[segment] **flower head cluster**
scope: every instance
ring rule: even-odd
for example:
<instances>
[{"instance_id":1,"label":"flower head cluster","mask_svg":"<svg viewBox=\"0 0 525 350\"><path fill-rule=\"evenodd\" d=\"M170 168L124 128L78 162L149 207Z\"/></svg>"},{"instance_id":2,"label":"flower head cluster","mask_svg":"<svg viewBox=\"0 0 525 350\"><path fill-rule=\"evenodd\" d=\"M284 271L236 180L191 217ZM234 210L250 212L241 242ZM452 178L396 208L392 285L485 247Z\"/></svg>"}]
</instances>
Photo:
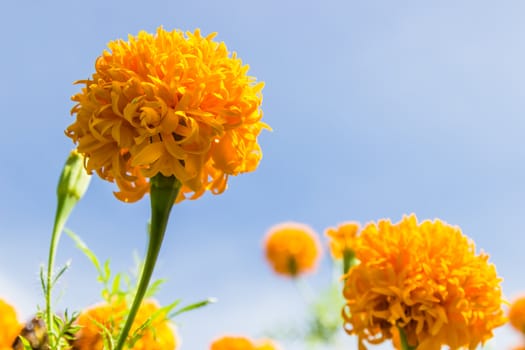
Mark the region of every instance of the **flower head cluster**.
<instances>
[{"instance_id":1,"label":"flower head cluster","mask_svg":"<svg viewBox=\"0 0 525 350\"><path fill-rule=\"evenodd\" d=\"M105 303L97 305L82 312L77 321L78 324L81 328L75 338L74 348L78 350L103 350L105 341L104 336L104 328L108 330L113 336L117 334L124 319L127 309L124 302L117 302L110 304ZM164 312L159 311L160 307L154 300L145 300L139 309L131 330L131 335L142 326L149 322L144 329L140 330L140 335L129 350L172 350L176 348L179 342L172 324L167 320Z\"/></svg>"},{"instance_id":2,"label":"flower head cluster","mask_svg":"<svg viewBox=\"0 0 525 350\"><path fill-rule=\"evenodd\" d=\"M264 244L265 253L267 260L275 272L284 276L295 277L315 269L320 258L321 254L321 246L317 234L307 225L291 222L275 225L268 232Z\"/></svg>"},{"instance_id":3,"label":"flower head cluster","mask_svg":"<svg viewBox=\"0 0 525 350\"><path fill-rule=\"evenodd\" d=\"M510 307L508 314L508 318L510 323L515 329L524 334L525 334L525 297L520 297L513 302Z\"/></svg>"},{"instance_id":4,"label":"flower head cluster","mask_svg":"<svg viewBox=\"0 0 525 350\"><path fill-rule=\"evenodd\" d=\"M224 336L212 342L210 350L279 350L279 347L272 341L267 339L258 341L254 341L248 338L240 336Z\"/></svg>"},{"instance_id":5,"label":"flower head cluster","mask_svg":"<svg viewBox=\"0 0 525 350\"><path fill-rule=\"evenodd\" d=\"M207 190L217 194L225 190L228 176L255 170L262 156L257 137L261 130L268 127L261 121L262 84L247 74L249 68L234 53L230 55L224 43L213 41L214 34L203 37L199 31L185 33L159 28L155 34L141 32L136 36L129 36L128 41L120 40L109 42L108 49L97 60L95 66L96 71L89 79L76 82L84 85L81 92L72 97L76 104L71 111L77 120L67 128L66 133L78 146L78 151L86 157L85 166L89 172L96 171L101 178L116 183L120 191L114 194L121 200L131 202L138 200L150 190L148 179L160 173L166 176L175 176L183 185L178 201L188 196L193 200Z\"/></svg>"},{"instance_id":6,"label":"flower head cluster","mask_svg":"<svg viewBox=\"0 0 525 350\"><path fill-rule=\"evenodd\" d=\"M15 308L0 298L0 350L12 350L12 345L16 339L23 327L23 326L18 320Z\"/></svg>"},{"instance_id":7,"label":"flower head cluster","mask_svg":"<svg viewBox=\"0 0 525 350\"><path fill-rule=\"evenodd\" d=\"M344 291L346 303L343 313L346 331L359 337L360 348L365 350L364 341L375 344L391 338L396 327L403 329L410 346L417 346L417 350L439 350L444 344L452 349L465 348L474 349L480 344L492 337L494 328L505 323L502 307L501 280L498 276L494 265L489 263L487 254L476 254L475 246L460 230L439 220L418 222L415 216L411 215L394 224L387 220L369 224L361 231L356 251L360 264L351 268L346 277Z\"/></svg>"},{"instance_id":8,"label":"flower head cluster","mask_svg":"<svg viewBox=\"0 0 525 350\"><path fill-rule=\"evenodd\" d=\"M357 222L347 222L342 224L335 228L328 228L325 233L329 240L330 250L332 255L334 259L342 259L346 253L355 251L355 246L360 226Z\"/></svg>"}]
</instances>

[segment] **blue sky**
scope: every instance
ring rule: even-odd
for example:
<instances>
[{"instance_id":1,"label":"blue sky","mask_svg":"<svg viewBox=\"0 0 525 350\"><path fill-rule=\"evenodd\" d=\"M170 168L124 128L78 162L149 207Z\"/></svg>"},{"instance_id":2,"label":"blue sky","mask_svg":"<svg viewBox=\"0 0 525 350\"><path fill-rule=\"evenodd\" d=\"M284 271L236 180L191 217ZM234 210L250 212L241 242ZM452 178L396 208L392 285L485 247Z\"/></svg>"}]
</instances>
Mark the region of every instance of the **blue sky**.
<instances>
[{"instance_id":1,"label":"blue sky","mask_svg":"<svg viewBox=\"0 0 525 350\"><path fill-rule=\"evenodd\" d=\"M211 339L225 332L252 335L276 322L301 313L302 305L291 284L272 275L262 259L261 239L268 228L287 219L307 223L319 232L346 220L368 221L388 217L395 221L412 211L421 219L438 217L462 228L491 258L504 280L503 289L509 300L525 290L522 268L525 264L523 219L525 211L525 45L524 3L520 1L332 1L149 1L44 2L27 0L4 3L0 15L0 29L4 34L0 65L3 69L0 90L4 136L0 156L4 169L0 174L0 293L14 303L27 318L37 302L42 304L38 278L38 266L45 261L55 206L55 187L64 159L73 145L62 131L72 122L70 97L80 89L71 82L88 77L107 42L142 30L153 31L161 24L167 29L200 30L204 33L219 32L217 37L251 66L250 73L266 83L263 102L264 120L275 129L259 136L264 156L258 171L231 179L227 192L220 196L207 195L196 201L175 206L155 276L169 279L158 297L164 303L180 297L189 302L210 296L218 297L219 303L179 319L185 349L205 349ZM123 204L113 197L114 185L95 179L68 223L102 259L111 258L113 270L124 271L133 264L132 251L142 253L150 203ZM99 301L94 269L65 236L57 259L61 264L72 258L72 267L60 286L64 294L59 305L80 308ZM515 344L518 338L509 331L501 330L493 343L497 349ZM327 260L312 283L320 285L330 279Z\"/></svg>"}]
</instances>

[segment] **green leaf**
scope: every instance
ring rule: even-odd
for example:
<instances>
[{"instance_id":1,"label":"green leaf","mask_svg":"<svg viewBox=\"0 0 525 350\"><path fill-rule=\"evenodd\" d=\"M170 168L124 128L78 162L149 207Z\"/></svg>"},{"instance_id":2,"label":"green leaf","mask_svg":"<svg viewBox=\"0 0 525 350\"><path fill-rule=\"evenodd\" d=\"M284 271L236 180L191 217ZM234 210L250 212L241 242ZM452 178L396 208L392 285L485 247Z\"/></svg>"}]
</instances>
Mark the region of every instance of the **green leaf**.
<instances>
[{"instance_id":1,"label":"green leaf","mask_svg":"<svg viewBox=\"0 0 525 350\"><path fill-rule=\"evenodd\" d=\"M23 345L23 349L26 350L33 350L33 349L30 343L25 337L21 336L19 336L19 338L21 341Z\"/></svg>"},{"instance_id":2,"label":"green leaf","mask_svg":"<svg viewBox=\"0 0 525 350\"><path fill-rule=\"evenodd\" d=\"M45 296L47 293L47 285L45 276L44 267L42 264L40 267L40 275L39 273L42 289Z\"/></svg>"},{"instance_id":3,"label":"green leaf","mask_svg":"<svg viewBox=\"0 0 525 350\"><path fill-rule=\"evenodd\" d=\"M103 273L101 270L100 274L103 282L106 284L109 282L111 274L110 265L110 261L109 259L104 262L104 266Z\"/></svg>"},{"instance_id":4,"label":"green leaf","mask_svg":"<svg viewBox=\"0 0 525 350\"><path fill-rule=\"evenodd\" d=\"M55 277L53 278L51 287L53 287L64 273L70 268L71 264L71 263L69 260L59 271Z\"/></svg>"},{"instance_id":5,"label":"green leaf","mask_svg":"<svg viewBox=\"0 0 525 350\"><path fill-rule=\"evenodd\" d=\"M115 345L114 344L114 339L112 334L110 330L103 324L92 318L91 322L92 322L102 331L102 335L104 344L104 349L114 349Z\"/></svg>"},{"instance_id":6,"label":"green leaf","mask_svg":"<svg viewBox=\"0 0 525 350\"><path fill-rule=\"evenodd\" d=\"M134 331L131 335L129 340L128 341L128 345L131 349L137 340L138 341L142 336L146 329L150 327L152 322L155 318L156 317L152 315Z\"/></svg>"},{"instance_id":7,"label":"green leaf","mask_svg":"<svg viewBox=\"0 0 525 350\"><path fill-rule=\"evenodd\" d=\"M78 236L72 231L66 228L64 230L69 237L74 241L78 249L80 249L92 263L98 271L99 275L103 275L103 270L102 272L101 266L96 256L80 238L79 236Z\"/></svg>"},{"instance_id":8,"label":"green leaf","mask_svg":"<svg viewBox=\"0 0 525 350\"><path fill-rule=\"evenodd\" d=\"M112 284L111 291L110 295L115 295L119 293L120 292L121 276L122 276L119 272L115 277Z\"/></svg>"},{"instance_id":9,"label":"green leaf","mask_svg":"<svg viewBox=\"0 0 525 350\"><path fill-rule=\"evenodd\" d=\"M180 299L178 299L176 300L170 304L163 307L162 307L153 314L155 315L159 313L163 313L168 314L180 304L182 300ZM172 317L167 317L170 318Z\"/></svg>"},{"instance_id":10,"label":"green leaf","mask_svg":"<svg viewBox=\"0 0 525 350\"><path fill-rule=\"evenodd\" d=\"M195 309L200 308L212 303L214 303L218 300L215 298L208 298L208 299L188 305L170 314L168 318L173 318L181 314Z\"/></svg>"},{"instance_id":11,"label":"green leaf","mask_svg":"<svg viewBox=\"0 0 525 350\"><path fill-rule=\"evenodd\" d=\"M148 298L153 296L158 293L159 289L160 291L160 286L165 283L165 280L163 279L159 279L157 280L156 280L148 286L148 288L145 294L145 298Z\"/></svg>"}]
</instances>

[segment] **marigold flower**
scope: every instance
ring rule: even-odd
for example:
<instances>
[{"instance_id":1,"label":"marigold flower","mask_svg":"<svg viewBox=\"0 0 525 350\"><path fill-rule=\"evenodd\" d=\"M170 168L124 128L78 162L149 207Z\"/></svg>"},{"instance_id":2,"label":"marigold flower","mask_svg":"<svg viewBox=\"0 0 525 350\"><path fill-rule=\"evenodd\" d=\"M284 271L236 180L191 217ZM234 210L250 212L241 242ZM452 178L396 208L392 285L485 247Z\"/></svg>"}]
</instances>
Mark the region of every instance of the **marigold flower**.
<instances>
[{"instance_id":1,"label":"marigold flower","mask_svg":"<svg viewBox=\"0 0 525 350\"><path fill-rule=\"evenodd\" d=\"M86 157L85 167L89 172L96 171L101 178L116 183L120 191L114 194L121 200L128 202L138 201L149 190L148 179L161 172L165 176L175 176L183 185L178 201L188 196L193 200L207 190L217 195L225 190L228 176L256 170L262 154L256 139L261 130L269 127L261 121L262 83L256 83L255 78L247 75L249 66L242 63L234 52L231 56L224 43L213 41L215 33L203 37L198 29L194 32L167 31L160 27L155 34L141 32L136 36L129 36L128 41L120 40L110 42L107 50L95 61L96 72L88 79L75 82L84 85L81 92L71 97L76 103L71 112L77 119L67 128L66 133L78 146L78 151Z\"/></svg>"},{"instance_id":2,"label":"marigold flower","mask_svg":"<svg viewBox=\"0 0 525 350\"><path fill-rule=\"evenodd\" d=\"M464 235L458 227L451 226L439 220L418 222L414 214L394 224L387 220L368 224L361 232L356 251L360 264L352 267L346 276L344 294L347 303L343 311L346 332L359 336L360 349L365 349L364 341L375 344L391 338L396 327L403 329L410 346L417 346L417 350L439 350L444 344L452 349L465 348L473 349L493 336L492 329L505 323L502 307L501 279L497 276L495 265L488 263L488 255L484 253L476 255L474 243Z\"/></svg>"},{"instance_id":3,"label":"marigold flower","mask_svg":"<svg viewBox=\"0 0 525 350\"><path fill-rule=\"evenodd\" d=\"M525 296L524 296L517 299L512 303L508 312L508 318L511 324L514 328L520 332L525 334Z\"/></svg>"},{"instance_id":4,"label":"marigold flower","mask_svg":"<svg viewBox=\"0 0 525 350\"><path fill-rule=\"evenodd\" d=\"M266 258L275 272L282 275L294 277L301 274L311 271L315 269L321 256L321 246L317 234L308 226L303 224L291 222L287 222L274 226L268 232L264 244Z\"/></svg>"},{"instance_id":5,"label":"marigold flower","mask_svg":"<svg viewBox=\"0 0 525 350\"><path fill-rule=\"evenodd\" d=\"M346 274L353 264L357 263L355 256L355 245L360 225L354 222L347 222L340 225L336 228L329 228L325 231L325 235L329 238L329 243L331 254L334 260L342 260L343 274Z\"/></svg>"},{"instance_id":6,"label":"marigold flower","mask_svg":"<svg viewBox=\"0 0 525 350\"><path fill-rule=\"evenodd\" d=\"M248 338L240 336L224 336L212 342L210 350L279 350L279 348L273 341L269 340L254 341Z\"/></svg>"},{"instance_id":7,"label":"marigold flower","mask_svg":"<svg viewBox=\"0 0 525 350\"><path fill-rule=\"evenodd\" d=\"M0 350L12 350L12 345L16 339L23 327L23 326L18 320L17 316L16 311L13 306L12 306L5 301L0 298Z\"/></svg>"},{"instance_id":8,"label":"marigold flower","mask_svg":"<svg viewBox=\"0 0 525 350\"><path fill-rule=\"evenodd\" d=\"M255 343L255 350L278 350L282 349L273 341L268 339L263 339L265 340L260 340L256 342Z\"/></svg>"},{"instance_id":9,"label":"marigold flower","mask_svg":"<svg viewBox=\"0 0 525 350\"><path fill-rule=\"evenodd\" d=\"M127 308L124 302L116 302L111 304L103 303L90 308L81 313L76 323L82 327L76 335L74 346L76 350L104 350L104 339L102 326L108 329L113 335L117 334L124 319ZM175 350L179 342L177 338L174 327L166 317L165 313L159 312L159 306L154 300L145 300L140 307L131 329L131 334L151 318L151 323L144 328L140 337L129 350Z\"/></svg>"},{"instance_id":10,"label":"marigold flower","mask_svg":"<svg viewBox=\"0 0 525 350\"><path fill-rule=\"evenodd\" d=\"M225 336L213 341L211 345L210 350L255 350L255 346L251 340L245 337L235 336Z\"/></svg>"},{"instance_id":11,"label":"marigold flower","mask_svg":"<svg viewBox=\"0 0 525 350\"><path fill-rule=\"evenodd\" d=\"M331 254L335 260L344 258L345 253L354 252L355 248L356 241L358 234L360 226L357 222L347 222L342 224L335 228L329 228L324 232L329 239L329 243Z\"/></svg>"}]
</instances>

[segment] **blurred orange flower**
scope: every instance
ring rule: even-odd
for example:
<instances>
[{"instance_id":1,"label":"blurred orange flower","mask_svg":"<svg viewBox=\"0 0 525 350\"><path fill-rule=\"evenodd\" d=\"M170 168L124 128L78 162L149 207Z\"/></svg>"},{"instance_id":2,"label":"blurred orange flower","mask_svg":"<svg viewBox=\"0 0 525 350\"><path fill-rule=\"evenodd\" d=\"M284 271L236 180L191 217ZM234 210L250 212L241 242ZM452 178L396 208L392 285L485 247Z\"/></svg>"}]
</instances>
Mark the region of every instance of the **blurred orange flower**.
<instances>
[{"instance_id":1,"label":"blurred orange flower","mask_svg":"<svg viewBox=\"0 0 525 350\"><path fill-rule=\"evenodd\" d=\"M501 281L493 264L488 263L488 256L484 253L476 255L474 243L464 235L458 227L451 226L439 220L418 222L414 214L403 218L399 223L393 224L388 220L381 220L377 223L370 223L362 230L357 243L356 253L360 263L350 269L345 281L344 294L347 303L343 313L346 331L359 337L360 349L365 349L364 340L374 345L392 337L398 326L405 332L409 345L416 346L418 350L439 350L444 345L454 349L465 347L472 350L493 336L493 329L505 323L502 307Z\"/></svg>"},{"instance_id":2,"label":"blurred orange flower","mask_svg":"<svg viewBox=\"0 0 525 350\"><path fill-rule=\"evenodd\" d=\"M242 63L235 53L230 54L224 43L214 41L214 34L203 37L198 29L194 32L167 31L160 27L155 34L141 32L136 36L129 36L127 42L123 40L112 41L95 63L96 72L88 79L76 82L84 85L81 92L71 97L76 103L71 112L77 119L66 129L66 135L78 144L78 151L86 157L85 167L89 172L96 171L101 178L116 183L120 191L114 194L121 200L128 202L137 201L149 191L148 179L160 173L168 177L174 175L183 185L177 201L189 196L193 200L208 190L215 194L225 191L228 176L255 170L262 156L257 137L263 128L269 127L261 121L262 84L247 74L249 66Z\"/></svg>"},{"instance_id":3,"label":"blurred orange flower","mask_svg":"<svg viewBox=\"0 0 525 350\"><path fill-rule=\"evenodd\" d=\"M353 222L348 222L341 224L335 228L329 228L324 232L329 239L329 244L331 253L334 259L342 259L346 251L347 252L351 252L355 250L355 246L360 226L359 223Z\"/></svg>"},{"instance_id":4,"label":"blurred orange flower","mask_svg":"<svg viewBox=\"0 0 525 350\"><path fill-rule=\"evenodd\" d=\"M248 338L240 336L224 336L212 342L210 350L279 350L279 348L273 341L269 340L254 341Z\"/></svg>"},{"instance_id":5,"label":"blurred orange flower","mask_svg":"<svg viewBox=\"0 0 525 350\"><path fill-rule=\"evenodd\" d=\"M17 316L16 311L13 306L12 306L5 301L0 298L0 350L12 350L12 345L16 339L23 327L23 325L18 320Z\"/></svg>"},{"instance_id":6,"label":"blurred orange flower","mask_svg":"<svg viewBox=\"0 0 525 350\"><path fill-rule=\"evenodd\" d=\"M112 304L103 303L92 307L82 312L77 321L77 324L82 327L76 336L74 346L76 350L103 350L105 340L103 334L103 326L113 335L117 334L124 320L127 309L124 302L117 302ZM160 307L154 300L146 300L141 305L133 324L130 334L132 334L144 324L148 321L152 322L144 328L140 336L129 350L174 350L179 344L174 327L163 312L159 312Z\"/></svg>"},{"instance_id":7,"label":"blurred orange flower","mask_svg":"<svg viewBox=\"0 0 525 350\"><path fill-rule=\"evenodd\" d=\"M508 316L510 323L514 328L520 332L525 334L525 296L517 299L511 304L508 314Z\"/></svg>"},{"instance_id":8,"label":"blurred orange flower","mask_svg":"<svg viewBox=\"0 0 525 350\"><path fill-rule=\"evenodd\" d=\"M260 340L255 342L255 350L279 350L281 349L274 341L267 339L263 339L265 340Z\"/></svg>"},{"instance_id":9,"label":"blurred orange flower","mask_svg":"<svg viewBox=\"0 0 525 350\"><path fill-rule=\"evenodd\" d=\"M321 257L321 246L317 234L308 226L303 224L292 222L287 222L275 226L271 228L266 235L264 246L266 258L273 269L276 273L286 276L294 277L311 271L315 269Z\"/></svg>"}]
</instances>

